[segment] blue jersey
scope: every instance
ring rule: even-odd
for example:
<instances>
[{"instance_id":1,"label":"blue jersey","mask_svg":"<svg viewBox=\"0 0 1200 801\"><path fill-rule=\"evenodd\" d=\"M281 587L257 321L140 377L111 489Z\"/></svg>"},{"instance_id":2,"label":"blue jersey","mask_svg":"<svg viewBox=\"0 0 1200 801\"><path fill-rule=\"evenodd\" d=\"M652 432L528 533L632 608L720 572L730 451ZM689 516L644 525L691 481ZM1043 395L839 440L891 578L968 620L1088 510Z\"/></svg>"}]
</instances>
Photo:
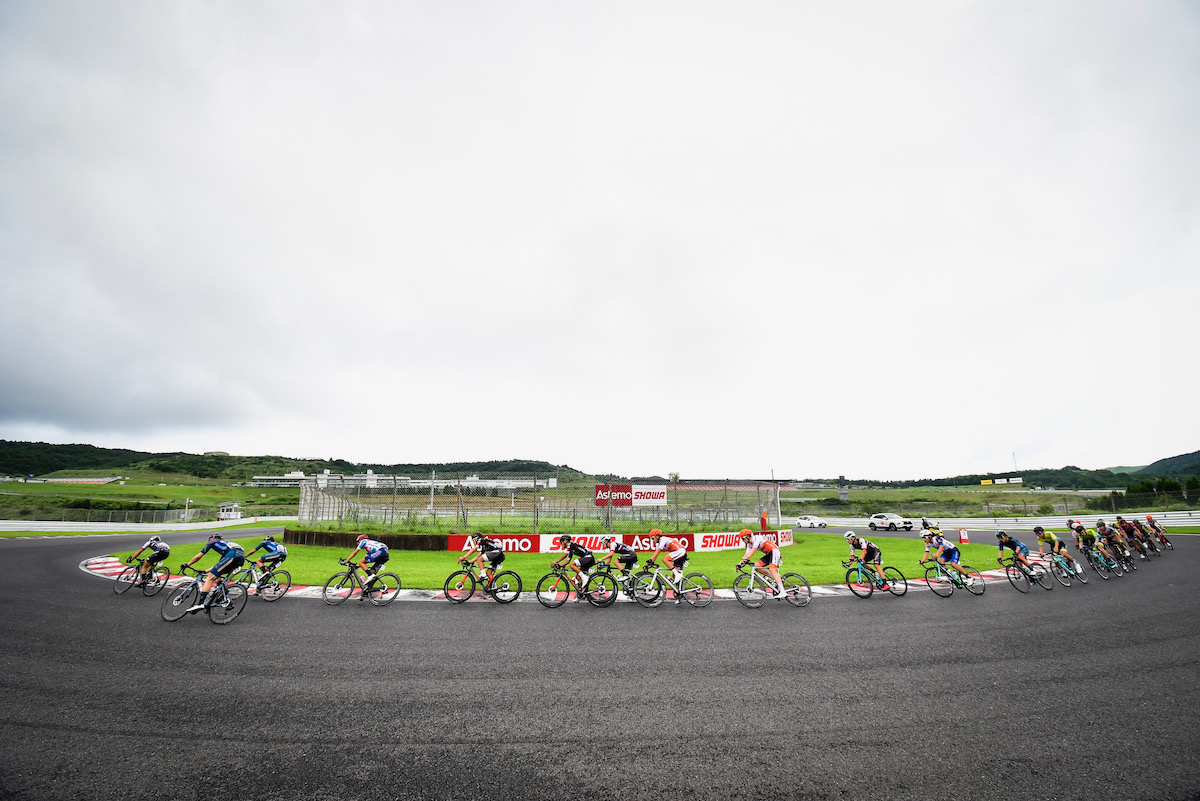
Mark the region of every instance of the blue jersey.
<instances>
[{"instance_id":1,"label":"blue jersey","mask_svg":"<svg viewBox=\"0 0 1200 801\"><path fill-rule=\"evenodd\" d=\"M261 549L265 551L267 556L286 556L287 552L286 547L276 541L270 540L264 540L250 552L253 553Z\"/></svg>"},{"instance_id":2,"label":"blue jersey","mask_svg":"<svg viewBox=\"0 0 1200 801\"><path fill-rule=\"evenodd\" d=\"M1003 550L1007 547L1011 548L1014 552L1014 554L1019 552L1024 555L1028 555L1029 551L1028 547L1019 541L1011 538L1007 541L1001 541L998 543L999 547L999 551L1002 556Z\"/></svg>"},{"instance_id":3,"label":"blue jersey","mask_svg":"<svg viewBox=\"0 0 1200 801\"><path fill-rule=\"evenodd\" d=\"M222 538L218 538L207 543L200 555L202 555L210 550L216 551L219 555L223 557L233 552L244 556L244 549L240 544Z\"/></svg>"},{"instance_id":4,"label":"blue jersey","mask_svg":"<svg viewBox=\"0 0 1200 801\"><path fill-rule=\"evenodd\" d=\"M369 539L364 539L358 543L357 548L365 551L368 558L372 558L388 551L388 546L381 542Z\"/></svg>"}]
</instances>

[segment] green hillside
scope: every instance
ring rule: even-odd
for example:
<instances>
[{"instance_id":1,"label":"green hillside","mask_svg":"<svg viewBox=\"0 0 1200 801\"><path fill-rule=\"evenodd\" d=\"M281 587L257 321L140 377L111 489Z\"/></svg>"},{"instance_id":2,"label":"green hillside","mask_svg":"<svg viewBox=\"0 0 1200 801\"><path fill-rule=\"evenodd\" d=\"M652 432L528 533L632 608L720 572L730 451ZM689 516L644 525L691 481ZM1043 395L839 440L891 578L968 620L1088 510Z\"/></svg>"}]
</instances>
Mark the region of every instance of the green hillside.
<instances>
[{"instance_id":1,"label":"green hillside","mask_svg":"<svg viewBox=\"0 0 1200 801\"><path fill-rule=\"evenodd\" d=\"M1176 475L1185 474L1200 475L1200 451L1159 460L1147 466L1139 471L1139 475Z\"/></svg>"}]
</instances>

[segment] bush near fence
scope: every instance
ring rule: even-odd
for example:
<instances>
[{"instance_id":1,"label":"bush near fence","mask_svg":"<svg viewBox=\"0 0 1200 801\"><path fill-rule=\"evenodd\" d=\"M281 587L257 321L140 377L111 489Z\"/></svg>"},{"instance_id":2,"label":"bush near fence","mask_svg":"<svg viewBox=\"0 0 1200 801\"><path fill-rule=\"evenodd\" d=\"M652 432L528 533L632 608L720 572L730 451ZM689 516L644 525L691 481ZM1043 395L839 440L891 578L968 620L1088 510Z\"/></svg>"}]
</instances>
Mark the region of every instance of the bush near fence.
<instances>
[{"instance_id":1,"label":"bush near fence","mask_svg":"<svg viewBox=\"0 0 1200 801\"><path fill-rule=\"evenodd\" d=\"M354 550L357 546L358 532L316 531L285 528L283 538L285 544L322 546ZM372 538L387 545L389 549L427 551L446 551L448 547L448 535L402 534L372 534Z\"/></svg>"}]
</instances>

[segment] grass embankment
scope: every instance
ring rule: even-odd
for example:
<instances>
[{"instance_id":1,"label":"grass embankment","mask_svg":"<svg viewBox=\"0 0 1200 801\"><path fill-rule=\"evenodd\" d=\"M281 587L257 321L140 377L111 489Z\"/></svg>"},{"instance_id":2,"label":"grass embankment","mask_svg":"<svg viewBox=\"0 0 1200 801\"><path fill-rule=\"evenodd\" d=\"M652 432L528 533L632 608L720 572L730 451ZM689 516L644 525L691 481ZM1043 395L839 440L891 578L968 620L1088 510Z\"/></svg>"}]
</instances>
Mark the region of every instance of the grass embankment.
<instances>
[{"instance_id":1,"label":"grass embankment","mask_svg":"<svg viewBox=\"0 0 1200 801\"><path fill-rule=\"evenodd\" d=\"M837 534L796 533L796 544L783 548L783 572L799 572L812 584L843 584L846 570L840 564L851 553L843 537ZM415 551L393 551L386 569L399 575L403 587L411 589L441 589L450 573L457 569L457 554L449 552ZM349 549L288 545L289 556L285 564L295 585L323 585L332 574L342 569L336 561L349 555ZM884 564L895 566L909 579L923 576L924 568L917 564L925 547L920 539L877 537L871 539L882 548ZM730 588L736 575L734 567L741 557L741 550L691 554L688 570L706 573L717 588ZM508 554L503 567L519 573L526 590L533 590L539 578L545 574L556 557L551 554ZM963 545L963 561L982 571L996 567L996 546L988 543ZM173 573L203 548L203 543L174 547L167 563ZM248 552L262 540L257 537L234 537ZM210 553L196 565L201 569L216 563L215 554ZM133 551L123 551L112 555L123 559Z\"/></svg>"}]
</instances>

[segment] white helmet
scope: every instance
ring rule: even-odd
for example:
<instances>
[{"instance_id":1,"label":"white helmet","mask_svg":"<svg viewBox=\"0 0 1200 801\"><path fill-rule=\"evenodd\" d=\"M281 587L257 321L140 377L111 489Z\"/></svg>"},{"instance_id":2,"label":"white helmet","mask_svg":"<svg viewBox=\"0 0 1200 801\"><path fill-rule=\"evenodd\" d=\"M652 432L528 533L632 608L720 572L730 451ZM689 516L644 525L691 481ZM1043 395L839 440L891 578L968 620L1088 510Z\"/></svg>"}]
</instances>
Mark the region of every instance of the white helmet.
<instances>
[{"instance_id":1,"label":"white helmet","mask_svg":"<svg viewBox=\"0 0 1200 801\"><path fill-rule=\"evenodd\" d=\"M845 532L844 537L847 541L853 540L856 536L853 530Z\"/></svg>"}]
</instances>

